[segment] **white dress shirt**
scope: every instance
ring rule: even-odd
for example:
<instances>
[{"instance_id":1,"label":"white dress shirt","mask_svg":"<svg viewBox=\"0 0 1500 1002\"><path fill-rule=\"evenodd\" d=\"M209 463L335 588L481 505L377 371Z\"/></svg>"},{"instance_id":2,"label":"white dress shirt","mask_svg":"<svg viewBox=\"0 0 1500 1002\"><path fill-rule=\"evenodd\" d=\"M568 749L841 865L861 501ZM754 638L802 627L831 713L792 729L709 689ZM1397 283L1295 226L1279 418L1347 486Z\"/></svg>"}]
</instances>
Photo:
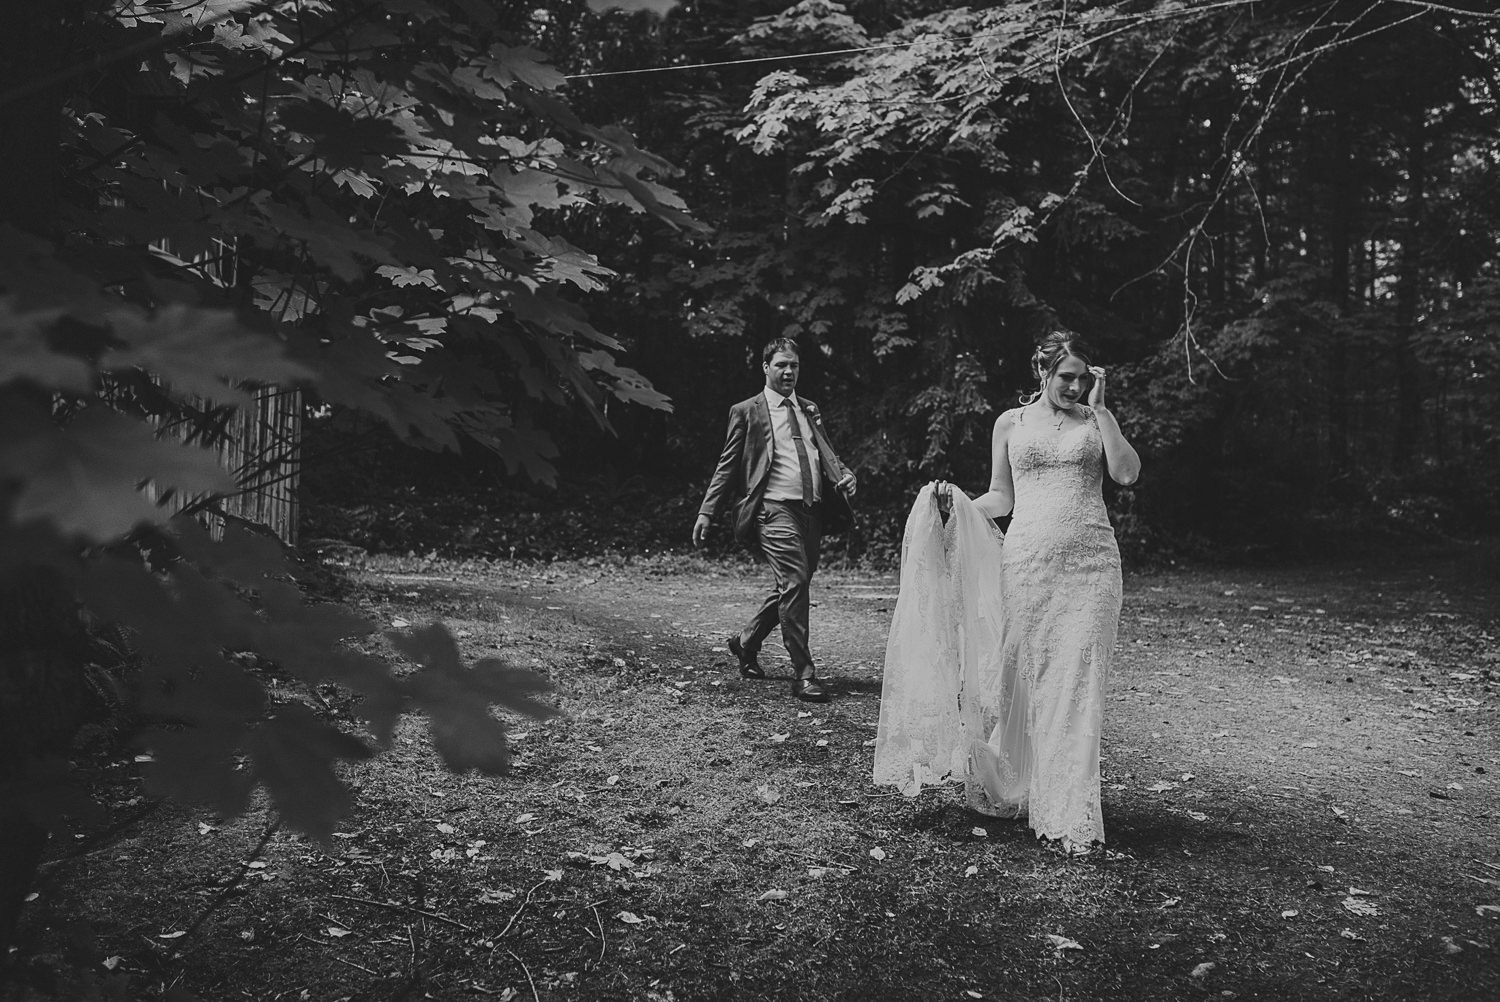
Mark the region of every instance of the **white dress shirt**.
<instances>
[{"instance_id":1,"label":"white dress shirt","mask_svg":"<svg viewBox=\"0 0 1500 1002\"><path fill-rule=\"evenodd\" d=\"M787 408L782 405L784 400L791 399L793 404L791 410L800 428L812 475L814 498L805 500L809 503L815 502L821 492L819 455L810 422L795 395L787 397L768 387L763 391L770 413L773 449L768 484L764 497L769 500L802 501L801 472Z\"/></svg>"}]
</instances>

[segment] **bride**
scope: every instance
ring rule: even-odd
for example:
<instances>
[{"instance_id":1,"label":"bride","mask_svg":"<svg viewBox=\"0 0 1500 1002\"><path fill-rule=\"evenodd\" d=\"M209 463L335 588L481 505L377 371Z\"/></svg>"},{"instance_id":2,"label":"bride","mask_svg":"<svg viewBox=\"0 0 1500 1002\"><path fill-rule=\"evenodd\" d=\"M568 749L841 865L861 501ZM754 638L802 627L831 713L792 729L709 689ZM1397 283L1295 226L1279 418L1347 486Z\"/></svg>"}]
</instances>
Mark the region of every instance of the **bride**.
<instances>
[{"instance_id":1,"label":"bride","mask_svg":"<svg viewBox=\"0 0 1500 1002\"><path fill-rule=\"evenodd\" d=\"M1040 343L1031 361L1039 390L995 421L990 490L972 501L942 482L922 488L909 516L903 544L900 592L889 635L873 779L914 797L924 785L961 777L969 806L988 815L1025 816L1036 834L1070 854L1086 854L1105 841L1100 798L1099 750L1105 682L1117 632L1122 590L1118 549L1103 501L1103 473L1124 486L1136 482L1141 461L1105 404L1105 376L1071 332L1052 332ZM1013 514L1008 534L1001 539L989 519Z\"/></svg>"}]
</instances>

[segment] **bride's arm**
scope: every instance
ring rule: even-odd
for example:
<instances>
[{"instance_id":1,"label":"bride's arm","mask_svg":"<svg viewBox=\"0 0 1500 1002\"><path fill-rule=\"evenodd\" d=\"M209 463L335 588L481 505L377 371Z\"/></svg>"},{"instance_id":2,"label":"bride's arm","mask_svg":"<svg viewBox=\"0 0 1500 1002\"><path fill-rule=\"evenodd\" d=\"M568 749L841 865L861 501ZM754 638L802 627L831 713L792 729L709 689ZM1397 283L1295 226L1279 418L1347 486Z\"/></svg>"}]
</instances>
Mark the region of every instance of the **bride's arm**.
<instances>
[{"instance_id":1,"label":"bride's arm","mask_svg":"<svg viewBox=\"0 0 1500 1002\"><path fill-rule=\"evenodd\" d=\"M1015 420L1016 410L1010 410L1001 414L996 420L992 436L992 475L988 491L973 500L973 504L985 516L992 519L1010 514L1014 505L1014 490L1008 452L1008 442Z\"/></svg>"},{"instance_id":2,"label":"bride's arm","mask_svg":"<svg viewBox=\"0 0 1500 1002\"><path fill-rule=\"evenodd\" d=\"M1138 454L1125 437L1112 413L1105 405L1105 370L1101 367L1090 367L1089 372L1094 378L1088 402L1096 417L1102 440L1107 471L1114 481L1124 487L1136 483L1141 470L1141 462Z\"/></svg>"}]
</instances>

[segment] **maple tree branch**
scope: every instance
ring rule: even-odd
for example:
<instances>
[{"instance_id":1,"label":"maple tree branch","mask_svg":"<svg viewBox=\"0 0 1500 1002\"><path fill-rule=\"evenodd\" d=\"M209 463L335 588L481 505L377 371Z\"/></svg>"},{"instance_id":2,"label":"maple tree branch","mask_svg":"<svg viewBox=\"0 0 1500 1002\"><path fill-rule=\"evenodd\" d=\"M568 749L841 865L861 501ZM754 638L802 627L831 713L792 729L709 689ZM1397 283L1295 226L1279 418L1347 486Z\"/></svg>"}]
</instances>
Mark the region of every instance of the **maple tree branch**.
<instances>
[{"instance_id":1,"label":"maple tree branch","mask_svg":"<svg viewBox=\"0 0 1500 1002\"><path fill-rule=\"evenodd\" d=\"M121 47L110 52L32 80L0 95L0 107L40 94L89 72L101 70L123 61L138 58L165 47L179 38L205 27L213 26L247 10L242 8L236 10L227 10L206 18L189 28L172 31L164 30L148 38ZM281 0L263 0L257 14L269 9Z\"/></svg>"}]
</instances>

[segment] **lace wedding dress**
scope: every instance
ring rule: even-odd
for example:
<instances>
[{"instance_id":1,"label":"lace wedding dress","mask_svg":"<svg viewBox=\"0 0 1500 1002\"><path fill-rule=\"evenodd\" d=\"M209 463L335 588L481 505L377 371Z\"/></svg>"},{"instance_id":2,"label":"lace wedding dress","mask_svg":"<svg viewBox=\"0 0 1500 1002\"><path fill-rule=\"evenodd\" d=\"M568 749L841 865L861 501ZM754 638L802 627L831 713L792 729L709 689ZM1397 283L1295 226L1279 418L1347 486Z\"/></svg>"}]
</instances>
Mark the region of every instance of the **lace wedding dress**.
<instances>
[{"instance_id":1,"label":"lace wedding dress","mask_svg":"<svg viewBox=\"0 0 1500 1002\"><path fill-rule=\"evenodd\" d=\"M1099 752L1105 680L1115 641L1122 595L1119 554L1102 498L1103 445L1093 411L1083 407L1084 423L1061 429L1020 411L1008 443L1016 507L1002 546L976 535L961 514L983 517L955 492L950 543L936 560L934 545L914 546L912 529L928 487L914 506L903 551L902 586L887 648L887 677L877 738L875 779L915 796L923 783L963 777L971 807L998 815L1025 813L1036 835L1082 848L1104 839L1100 794ZM989 584L970 585L982 562L981 578L999 578L999 596ZM928 565L906 569L909 552ZM909 764L911 773L895 780L896 770ZM917 543L928 537L918 519Z\"/></svg>"}]
</instances>

